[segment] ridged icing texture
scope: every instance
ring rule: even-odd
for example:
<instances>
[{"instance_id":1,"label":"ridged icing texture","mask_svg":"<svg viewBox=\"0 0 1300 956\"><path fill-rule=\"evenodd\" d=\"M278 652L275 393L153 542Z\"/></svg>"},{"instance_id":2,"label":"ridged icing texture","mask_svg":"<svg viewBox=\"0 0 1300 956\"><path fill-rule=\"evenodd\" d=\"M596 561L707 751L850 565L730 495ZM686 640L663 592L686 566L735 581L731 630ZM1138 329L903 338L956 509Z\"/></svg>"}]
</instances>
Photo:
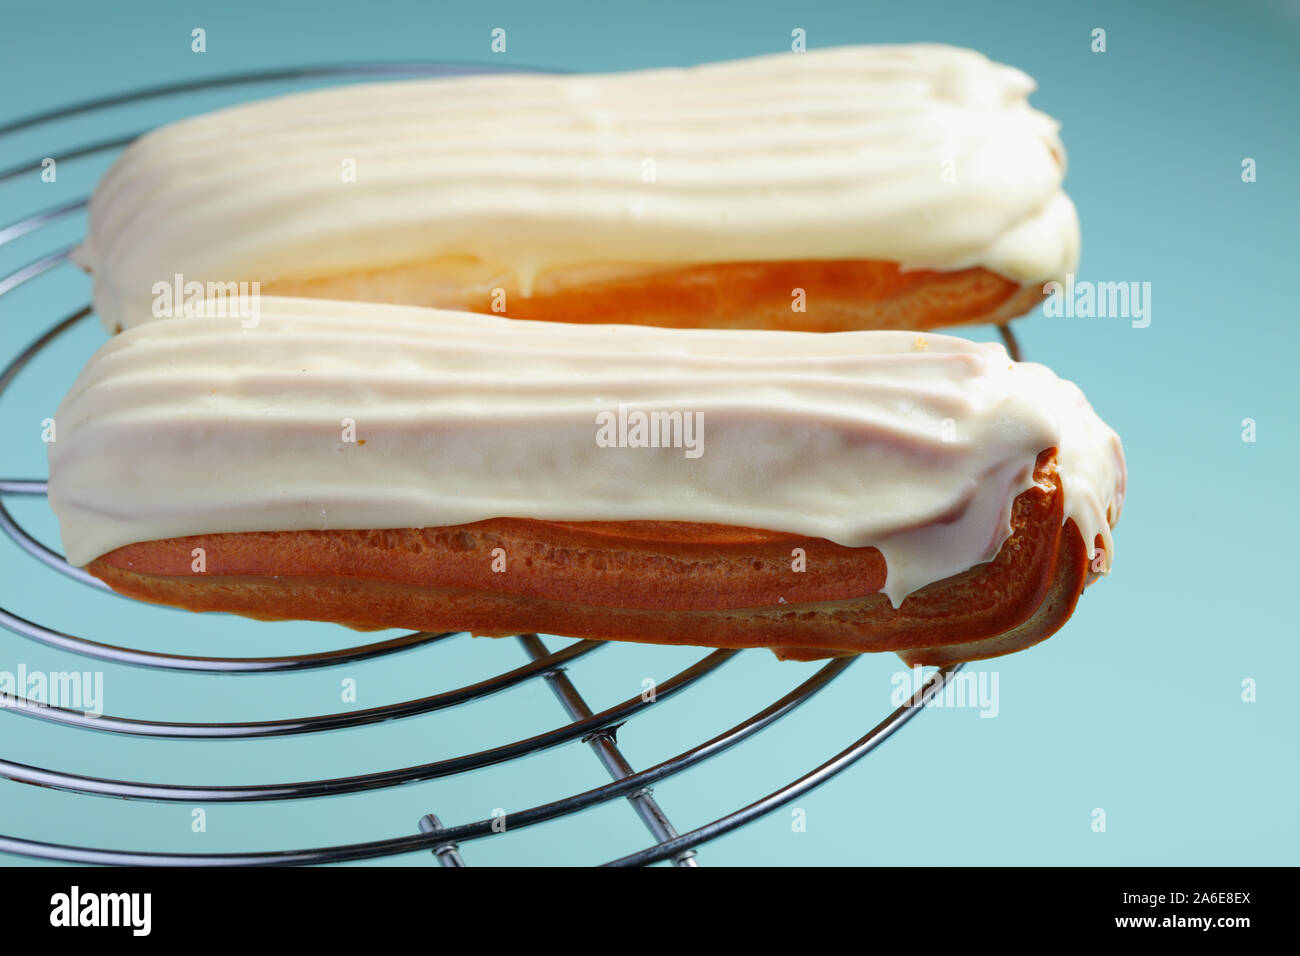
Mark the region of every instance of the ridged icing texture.
<instances>
[{"instance_id":1,"label":"ridged icing texture","mask_svg":"<svg viewBox=\"0 0 1300 956\"><path fill-rule=\"evenodd\" d=\"M197 282L296 280L427 262L464 264L470 276L512 276L526 295L536 282L626 268L736 261L867 258L941 270L983 266L1026 284L1062 278L1078 261L1076 210L1061 189L1065 160L1055 121L1026 105L1035 84L1026 74L969 50L937 45L845 47L704 65L607 75L494 75L353 85L295 94L234 107L165 126L134 142L110 169L91 200L88 238L74 258L95 273L94 305L109 329L151 319L152 286L180 275ZM344 163L355 163L355 182L344 182Z\"/></svg>"},{"instance_id":2,"label":"ridged icing texture","mask_svg":"<svg viewBox=\"0 0 1300 956\"><path fill-rule=\"evenodd\" d=\"M256 327L213 315L146 323L113 338L92 357L56 414L57 440L50 444L49 494L69 561L78 566L129 542L219 532L432 527L503 517L582 521L651 519L725 524L781 531L880 549L889 565L886 591L896 604L915 589L993 558L1009 535L1012 500L1032 485L1036 455L1054 446L1067 509L1090 547L1098 534L1105 543L1099 569L1108 568L1124 489L1124 464L1118 437L1096 415L1078 388L1037 364L1011 362L1002 346L905 332L814 333L694 330L533 322L418 308L266 297ZM637 412L681 413L700 425L697 456L683 430L676 447L639 447L630 428L622 447L601 443L602 412L632 423Z\"/></svg>"}]
</instances>

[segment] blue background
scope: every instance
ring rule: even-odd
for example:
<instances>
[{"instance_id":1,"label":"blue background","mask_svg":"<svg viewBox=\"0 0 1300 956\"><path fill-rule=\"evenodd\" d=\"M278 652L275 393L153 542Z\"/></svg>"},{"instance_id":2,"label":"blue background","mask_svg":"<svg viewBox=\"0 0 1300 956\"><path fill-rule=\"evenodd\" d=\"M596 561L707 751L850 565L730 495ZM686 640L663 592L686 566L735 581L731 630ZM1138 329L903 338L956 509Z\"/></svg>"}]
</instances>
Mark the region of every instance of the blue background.
<instances>
[{"instance_id":1,"label":"blue background","mask_svg":"<svg viewBox=\"0 0 1300 956\"><path fill-rule=\"evenodd\" d=\"M1028 355L1078 383L1123 438L1131 475L1113 575L1089 591L1067 628L1042 646L983 666L1000 674L1000 716L985 720L973 709L929 710L879 750L797 804L807 815L800 833L785 809L701 849L702 864L1295 864L1299 856L1295 610L1297 333L1295 304L1300 13L1294 4L798 3L695 4L73 3L0 3L4 28L0 123L59 104L158 83L298 64L377 60L449 60L589 71L697 63L788 49L791 29L805 28L810 46L927 40L971 46L1037 77L1036 106L1061 119L1084 236L1080 279L1152 283L1152 324L1137 330L1125 319L1026 318L1016 327ZM0 782L0 833L59 842L197 852L312 846L408 834L425 811L455 824L543 802L608 779L588 749L576 743L473 774L357 796L269 804L207 805L207 832L190 832L190 805L107 800ZM563 724L564 712L537 680L472 705L377 727L268 741L184 743L86 733L0 712L0 758L87 774L178 783L279 782L370 771L481 749ZM524 663L518 643L461 638L397 657L289 676L203 677L100 665L0 632L0 670L104 669L108 713L171 720L245 720L340 711L339 680L356 679L362 707L422 696ZM89 590L38 565L0 540L0 602L14 613L102 641L184 653L268 655L348 646L357 636L329 625L263 624L148 607ZM888 712L896 658L866 657L803 708L745 745L655 789L677 828L690 829L761 796L850 744ZM626 727L619 741L636 768L658 763L755 712L813 672L753 650ZM41 425L104 333L89 319L28 367L0 402L1 478L45 475ZM465 844L469 864L597 862L647 845L648 833L621 799L574 817ZM181 96L58 122L0 139L2 169L223 104L314 84L282 83ZM573 665L569 673L595 710L638 694L645 676L662 680L703 654L692 650L613 644ZM67 264L0 299L0 355L13 353L89 298L89 280ZM0 225L87 194L114 154L59 163L57 183L41 183L35 171L0 186ZM0 248L0 275L80 238L85 218L77 216ZM57 528L43 500L6 499L22 523L57 548ZM508 53L490 54L489 31L508 30ZM192 27L207 29L207 53L190 52ZM1107 29L1107 52L1090 52L1092 28ZM1241 182L1242 158L1258 161L1258 182ZM1242 419L1257 420L1258 441L1242 442ZM1092 831L1093 808L1107 811L1106 833ZM1257 681L1258 702L1241 701L1245 679Z\"/></svg>"}]
</instances>

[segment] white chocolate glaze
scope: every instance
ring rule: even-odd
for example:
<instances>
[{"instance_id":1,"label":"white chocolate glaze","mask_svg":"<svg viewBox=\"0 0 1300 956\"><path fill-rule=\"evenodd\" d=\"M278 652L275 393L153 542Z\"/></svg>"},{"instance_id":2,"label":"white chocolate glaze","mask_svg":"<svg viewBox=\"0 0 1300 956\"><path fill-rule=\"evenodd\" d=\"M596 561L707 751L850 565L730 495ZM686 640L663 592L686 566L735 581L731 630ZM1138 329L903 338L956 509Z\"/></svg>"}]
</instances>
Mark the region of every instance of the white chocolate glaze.
<instances>
[{"instance_id":1,"label":"white chocolate glaze","mask_svg":"<svg viewBox=\"0 0 1300 956\"><path fill-rule=\"evenodd\" d=\"M50 444L49 494L69 561L78 566L129 542L220 532L432 527L503 517L580 521L649 519L726 524L787 532L880 549L888 564L886 592L895 605L915 589L993 558L1009 534L1012 500L1032 485L1036 455L1055 446L1066 508L1091 549L1097 535L1105 542L1098 569L1108 569L1113 550L1110 527L1120 514L1126 475L1119 438L1096 415L1078 388L1039 364L1011 362L1003 347L939 335L896 332L814 333L693 330L533 322L418 308L263 297L257 327L243 328L238 318L192 317L143 324L113 338L92 358L56 413L57 441ZM684 447L601 447L599 416L622 405L631 411L683 412L702 421L698 457Z\"/></svg>"},{"instance_id":2,"label":"white chocolate glaze","mask_svg":"<svg viewBox=\"0 0 1300 956\"><path fill-rule=\"evenodd\" d=\"M1035 82L1025 74L972 51L940 45L845 47L690 67L604 75L495 75L364 84L301 93L225 109L156 129L129 147L104 177L91 200L88 236L73 258L94 273L96 308L109 330L148 320L156 282L294 281L429 262L464 268L467 282L512 284L528 296L538 282L562 285L592 274L719 262L854 259L901 262L905 268L961 269L980 265L1027 285L1062 279L1077 263L1079 238L1075 209L1061 189L1066 159L1054 120L1026 104ZM355 181L344 182L345 163L355 170Z\"/></svg>"}]
</instances>

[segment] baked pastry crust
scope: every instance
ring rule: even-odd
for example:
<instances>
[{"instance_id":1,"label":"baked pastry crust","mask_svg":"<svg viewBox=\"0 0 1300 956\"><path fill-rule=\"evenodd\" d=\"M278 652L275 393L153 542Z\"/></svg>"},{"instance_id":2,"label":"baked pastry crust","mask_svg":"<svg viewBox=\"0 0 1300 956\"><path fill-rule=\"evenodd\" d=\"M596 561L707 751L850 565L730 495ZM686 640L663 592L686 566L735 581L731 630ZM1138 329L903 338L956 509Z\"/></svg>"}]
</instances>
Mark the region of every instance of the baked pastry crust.
<instances>
[{"instance_id":1,"label":"baked pastry crust","mask_svg":"<svg viewBox=\"0 0 1300 956\"><path fill-rule=\"evenodd\" d=\"M432 279L419 264L389 269L346 273L308 280L277 280L261 284L267 295L374 302L456 309L523 319L602 324L616 317L619 323L681 328L755 329L831 332L865 329L925 331L944 326L978 323L1003 323L1030 311L1045 297L1041 284L1023 285L982 267L950 271L901 269L898 263L866 260L713 263L643 272L534 289L527 297L511 286L450 288Z\"/></svg>"},{"instance_id":2,"label":"baked pastry crust","mask_svg":"<svg viewBox=\"0 0 1300 956\"><path fill-rule=\"evenodd\" d=\"M1044 282L1061 282L1078 267L1078 214L1063 188L1067 159L1056 121L1028 103L1036 85L1029 75L970 50L932 44L833 47L694 66L604 74L512 73L341 85L245 103L159 127L134 142L105 174L90 201L86 241L71 257L94 276L94 304L106 328L127 328L176 312L158 303L157 281L222 285L260 283L262 294L317 296L480 310L472 300L504 287L509 300L503 314L572 321L619 297L604 319L732 328L919 329L1000 318L986 294L1002 287L1025 295L1005 316L1028 312ZM909 270L907 282L931 283L923 308L909 296L861 299L860 291L901 266L944 273L942 280ZM854 261L871 267L848 284L827 286L807 273ZM740 302L771 285L778 295L759 297L757 318L745 318ZM809 290L808 313L791 313L789 295L796 286ZM339 290L369 284L364 296Z\"/></svg>"},{"instance_id":3,"label":"baked pastry crust","mask_svg":"<svg viewBox=\"0 0 1300 956\"><path fill-rule=\"evenodd\" d=\"M729 648L768 647L784 658L806 659L869 651L898 651L910 663L939 663L1003 655L1047 638L1067 620L1088 578L1087 548L1074 522L1063 520L1064 495L1055 468L1055 448L1039 455L1034 486L1015 498L1011 534L993 560L919 589L895 609L883 593L886 563L876 548L847 548L822 539L732 526L660 521L562 522L504 518L442 528L229 533L182 537L127 545L93 560L86 568L121 594L198 611L224 611L264 620L299 619L330 621L365 629L392 627L494 635L539 631L573 637ZM794 549L804 549L807 571L792 571ZM203 548L205 572L191 571L195 548ZM501 556L506 570L491 570Z\"/></svg>"}]
</instances>

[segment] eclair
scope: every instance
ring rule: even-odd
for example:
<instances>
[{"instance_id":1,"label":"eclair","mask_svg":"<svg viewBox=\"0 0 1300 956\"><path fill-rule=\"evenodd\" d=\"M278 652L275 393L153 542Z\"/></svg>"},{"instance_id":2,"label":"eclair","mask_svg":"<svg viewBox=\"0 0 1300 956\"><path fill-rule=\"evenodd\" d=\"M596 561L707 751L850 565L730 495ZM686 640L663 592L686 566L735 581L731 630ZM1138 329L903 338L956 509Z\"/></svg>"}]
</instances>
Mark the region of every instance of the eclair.
<instances>
[{"instance_id":1,"label":"eclair","mask_svg":"<svg viewBox=\"0 0 1300 956\"><path fill-rule=\"evenodd\" d=\"M108 171L91 198L87 239L73 258L93 274L95 308L111 332L181 311L176 299L257 282L261 294L397 303L574 323L622 323L694 328L748 328L828 332L862 329L921 330L964 323L1005 321L1031 310L1078 263L1079 231L1075 208L1062 189L1066 157L1053 120L1026 103L1035 83L1025 74L972 51L940 45L838 47L697 66L603 75L484 75L342 86L241 105L167 125L134 142Z\"/></svg>"},{"instance_id":2,"label":"eclair","mask_svg":"<svg viewBox=\"0 0 1300 956\"><path fill-rule=\"evenodd\" d=\"M935 334L882 331L825 334L535 322L412 307L265 297L255 325L206 305L204 314L141 324L111 339L92 357L56 413L58 440L50 444L49 502L58 518L66 557L132 598L202 611L489 635L537 631L575 637L735 648L764 646L793 659L891 650L916 664L1002 655L1045 639L1067 621L1084 586L1109 571L1126 482L1121 442L1076 388L1039 364L1013 362L1002 347Z\"/></svg>"}]
</instances>

